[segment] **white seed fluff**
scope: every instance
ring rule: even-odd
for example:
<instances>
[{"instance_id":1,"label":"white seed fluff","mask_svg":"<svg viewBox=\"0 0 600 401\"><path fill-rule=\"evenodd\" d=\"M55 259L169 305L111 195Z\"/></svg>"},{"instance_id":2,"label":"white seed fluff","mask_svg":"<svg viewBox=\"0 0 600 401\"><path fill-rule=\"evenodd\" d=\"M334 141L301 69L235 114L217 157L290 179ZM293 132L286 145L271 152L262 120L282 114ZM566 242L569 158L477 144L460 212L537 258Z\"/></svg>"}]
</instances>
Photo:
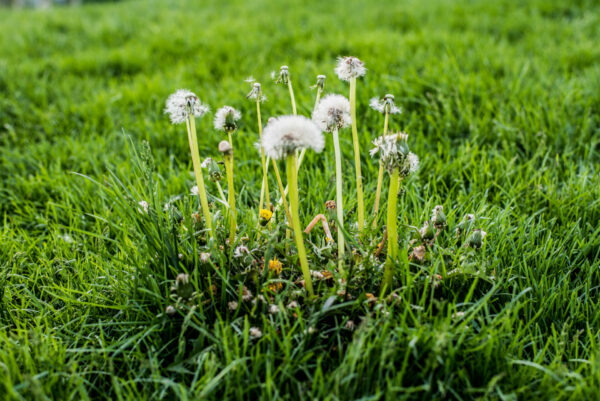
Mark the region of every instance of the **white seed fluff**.
<instances>
[{"instance_id":1,"label":"white seed fluff","mask_svg":"<svg viewBox=\"0 0 600 401\"><path fill-rule=\"evenodd\" d=\"M318 153L322 151L324 147L324 138L322 133L318 126L309 119L303 116L293 116L289 115L279 117L269 121L264 130L262 143L266 155L274 159L281 159L293 153L297 150L306 148L310 148Z\"/></svg>"},{"instance_id":2,"label":"white seed fluff","mask_svg":"<svg viewBox=\"0 0 600 401\"><path fill-rule=\"evenodd\" d=\"M225 132L234 130L238 127L236 123L241 117L241 113L233 107L229 106L224 106L216 111L214 122L214 128Z\"/></svg>"},{"instance_id":3,"label":"white seed fluff","mask_svg":"<svg viewBox=\"0 0 600 401\"><path fill-rule=\"evenodd\" d=\"M190 117L201 117L209 111L209 107L201 103L197 96L191 91L184 89L180 89L169 96L166 102L165 113L169 115L170 119L173 124L179 124L185 122Z\"/></svg>"},{"instance_id":4,"label":"white seed fluff","mask_svg":"<svg viewBox=\"0 0 600 401\"><path fill-rule=\"evenodd\" d=\"M350 104L346 97L336 94L330 94L321 99L313 113L312 118L315 123L323 130L329 132L333 132L334 130L350 126L352 122L350 114Z\"/></svg>"},{"instance_id":5,"label":"white seed fluff","mask_svg":"<svg viewBox=\"0 0 600 401\"><path fill-rule=\"evenodd\" d=\"M393 100L384 98L385 99L380 99L375 97L370 100L370 107L375 110L381 113L385 113L386 105L390 109L388 110L389 114L399 114L402 112L401 108L396 106Z\"/></svg>"},{"instance_id":6,"label":"white seed fluff","mask_svg":"<svg viewBox=\"0 0 600 401\"><path fill-rule=\"evenodd\" d=\"M365 75L367 71L362 61L355 57L338 57L338 62L336 67L335 72L341 80L345 81L349 81L353 78L361 77Z\"/></svg>"}]
</instances>

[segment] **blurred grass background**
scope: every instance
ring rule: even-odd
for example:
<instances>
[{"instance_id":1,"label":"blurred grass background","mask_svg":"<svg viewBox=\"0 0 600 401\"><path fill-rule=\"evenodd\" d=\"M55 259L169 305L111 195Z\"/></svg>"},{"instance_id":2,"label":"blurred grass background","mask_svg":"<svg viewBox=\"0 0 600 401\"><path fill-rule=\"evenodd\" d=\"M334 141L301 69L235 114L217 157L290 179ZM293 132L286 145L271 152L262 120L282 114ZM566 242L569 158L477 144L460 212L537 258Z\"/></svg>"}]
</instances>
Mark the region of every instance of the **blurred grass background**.
<instances>
[{"instance_id":1,"label":"blurred grass background","mask_svg":"<svg viewBox=\"0 0 600 401\"><path fill-rule=\"evenodd\" d=\"M208 397L337 399L369 398L446 399L594 399L600 381L598 293L600 282L600 187L599 170L600 130L600 4L594 1L340 1L168 1L148 0L34 10L0 9L0 215L3 220L0 259L0 399L156 399ZM370 72L358 84L359 122L368 205L374 196L376 164L365 156L370 142L381 131L382 117L367 107L369 98L392 92L404 112L390 127L410 132L411 149L422 158L421 171L406 187L413 196L405 206L407 223L417 225L437 203L457 219L469 212L487 216L489 262L497 274L497 284L464 325L429 310L414 317L376 317L343 354L322 354L306 343L300 356L287 360L297 371L276 370L282 363L277 341L241 351L232 361L226 349L237 341L235 329L225 325L209 356L189 360L185 368L161 365L161 351L170 341L160 329L135 319L124 278L134 270L106 244L80 231L102 234L103 226L89 215L112 218L94 185L73 175L73 171L103 180L109 169L135 182L126 137L150 143L163 185L171 194L186 193L192 184L187 141L181 127L171 126L163 112L165 98L178 87L190 88L215 110L226 103L243 111L242 127L236 139L241 212L256 208L260 186L260 163L253 145L257 138L253 105L244 98L250 87L243 79L251 75L261 82L268 100L263 107L263 118L290 112L286 88L271 83L270 71L289 65L301 114L312 111L316 74L327 74L326 91L347 94L347 87L332 74L337 55L354 55L364 60ZM323 201L333 198L333 158L327 147L324 156L311 155L300 178L304 194L304 221L323 209ZM199 121L200 150L203 156L214 155L221 136L213 131L209 117ZM346 159L348 210L353 212L350 134L341 139ZM449 310L464 302L450 299ZM148 330L138 342L138 329ZM486 302L498 296L491 310Z\"/></svg>"}]
</instances>

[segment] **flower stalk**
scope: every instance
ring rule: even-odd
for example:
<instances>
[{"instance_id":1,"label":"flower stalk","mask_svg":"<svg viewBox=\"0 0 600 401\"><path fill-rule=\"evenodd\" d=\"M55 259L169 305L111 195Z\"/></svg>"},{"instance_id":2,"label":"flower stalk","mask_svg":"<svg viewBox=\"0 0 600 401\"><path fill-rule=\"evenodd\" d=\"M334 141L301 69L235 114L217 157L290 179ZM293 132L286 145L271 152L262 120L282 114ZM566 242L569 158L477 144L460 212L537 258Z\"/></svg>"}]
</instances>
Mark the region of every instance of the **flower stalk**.
<instances>
[{"instance_id":1,"label":"flower stalk","mask_svg":"<svg viewBox=\"0 0 600 401\"><path fill-rule=\"evenodd\" d=\"M228 141L221 141L219 144L219 151L223 154L225 166L228 188L229 219L230 228L229 239L229 244L231 248L234 244L236 231L236 214L235 195L234 184L233 161L233 149Z\"/></svg>"},{"instance_id":2,"label":"flower stalk","mask_svg":"<svg viewBox=\"0 0 600 401\"><path fill-rule=\"evenodd\" d=\"M392 283L393 273L392 269L397 261L398 255L398 240L397 217L397 209L399 182L399 168L395 168L391 174L388 198L387 211L387 226L388 248L384 271L382 286L382 294L391 287Z\"/></svg>"},{"instance_id":3,"label":"flower stalk","mask_svg":"<svg viewBox=\"0 0 600 401\"><path fill-rule=\"evenodd\" d=\"M344 225L343 200L341 156L339 140L339 133L337 127L333 132L333 138L335 157L336 185L336 205L338 225L338 268L340 272L343 272L343 262L345 251L345 246L343 232L342 228Z\"/></svg>"},{"instance_id":4,"label":"flower stalk","mask_svg":"<svg viewBox=\"0 0 600 401\"><path fill-rule=\"evenodd\" d=\"M350 79L350 95L349 95L352 124L352 137L353 141L354 157L356 176L357 207L358 217L358 228L359 232L363 231L365 216L364 197L363 192L361 166L360 155L360 150L358 138L356 116L356 76Z\"/></svg>"},{"instance_id":5,"label":"flower stalk","mask_svg":"<svg viewBox=\"0 0 600 401\"><path fill-rule=\"evenodd\" d=\"M297 166L296 168L297 158L293 152L286 157L286 169L290 195L290 200L292 224L296 246L303 276L305 283L305 287L310 297L314 295L310 273L303 239L303 235L300 223L299 214L299 202L297 176Z\"/></svg>"},{"instance_id":6,"label":"flower stalk","mask_svg":"<svg viewBox=\"0 0 600 401\"><path fill-rule=\"evenodd\" d=\"M375 229L377 226L379 205L382 186L384 171L383 161L382 163L381 159L379 163L379 168L377 182L373 215L374 215L372 224L372 228ZM389 115L389 111L387 108L385 112L383 135L386 136L388 131Z\"/></svg>"}]
</instances>

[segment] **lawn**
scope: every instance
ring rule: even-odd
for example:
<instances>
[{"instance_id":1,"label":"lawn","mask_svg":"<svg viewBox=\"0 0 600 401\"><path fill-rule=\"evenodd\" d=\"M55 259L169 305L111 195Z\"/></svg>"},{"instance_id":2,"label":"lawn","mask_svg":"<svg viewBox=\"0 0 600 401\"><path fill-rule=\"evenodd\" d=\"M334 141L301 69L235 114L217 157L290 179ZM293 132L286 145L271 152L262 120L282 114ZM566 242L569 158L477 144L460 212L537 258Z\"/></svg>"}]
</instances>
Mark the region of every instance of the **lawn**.
<instances>
[{"instance_id":1,"label":"lawn","mask_svg":"<svg viewBox=\"0 0 600 401\"><path fill-rule=\"evenodd\" d=\"M0 334L0 400L328 399L485 400L597 400L600 386L600 4L594 1L514 0L401 1L295 0L174 1L142 0L42 10L0 10ZM357 117L367 228L359 233L352 129L340 129L346 249L341 269L337 261L338 224L324 203L337 198L333 137L328 132L323 153L308 152L299 172L299 218L303 229L319 212L328 216L335 241L327 241L319 224L304 239L316 295L310 298L303 284L297 245L280 208L267 226L258 221L262 174L255 101L248 99L250 75L260 82L267 100L261 104L262 119L292 113L287 86L274 83L270 73L288 65L299 115L311 116L315 102L317 74L326 74L324 93L349 94L349 85L335 76L336 57L352 55L364 61L368 73L357 81ZM199 156L223 160L217 145L228 136L213 129L214 112L225 103L241 111L238 131L233 134L237 219L236 246L229 246L228 209L220 202L216 184L205 177L216 234L211 243L192 186L196 185L185 125L172 125L164 111L166 98L178 88L191 89L212 111L197 121ZM392 261L392 285L382 289L384 265L390 260L383 240L390 176L384 173L381 212L374 229L371 225L379 162L370 156L371 141L383 133L383 115L369 107L369 99L391 93L403 113L390 116L389 130L409 133L407 144L420 159L419 169L401 182L397 210L399 258ZM431 237L420 232L439 204L447 217ZM280 197L273 170L268 170L271 201ZM488 234L479 242L471 238L477 228ZM264 267L277 258L283 271ZM285 186L287 163L278 163Z\"/></svg>"}]
</instances>

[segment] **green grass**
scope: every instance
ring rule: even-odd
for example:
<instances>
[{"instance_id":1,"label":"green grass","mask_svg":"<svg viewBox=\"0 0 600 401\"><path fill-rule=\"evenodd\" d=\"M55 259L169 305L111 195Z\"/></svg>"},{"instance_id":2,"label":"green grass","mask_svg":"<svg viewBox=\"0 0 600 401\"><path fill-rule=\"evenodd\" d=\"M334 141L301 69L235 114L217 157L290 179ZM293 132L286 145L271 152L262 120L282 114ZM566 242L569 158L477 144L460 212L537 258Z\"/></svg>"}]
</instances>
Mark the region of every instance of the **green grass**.
<instances>
[{"instance_id":1,"label":"green grass","mask_svg":"<svg viewBox=\"0 0 600 401\"><path fill-rule=\"evenodd\" d=\"M600 381L600 66L600 5L593 1L355 1L156 1L152 0L37 11L0 10L0 211L3 223L0 245L0 400L291 399L414 399L571 400L596 399ZM268 100L263 106L263 118L291 112L286 87L273 85L268 74L283 64L289 65L301 115L312 111L316 74L327 73L326 92L347 94L348 87L334 76L335 56L352 54L364 60L369 72L358 84L358 110L366 204L372 208L378 164L367 157L370 141L382 131L382 117L367 107L369 98L392 92L405 113L391 119L391 129L409 131L411 150L421 157L421 169L403 185L399 221L401 243L407 247L409 225L421 227L437 204L443 205L450 224L425 262L394 273L399 299L370 307L364 293L378 293L382 271L370 256L382 233L381 226L356 245L366 257L348 285L354 300L336 298L336 286L316 280L320 298L313 302L299 296L299 310L270 315L265 304L241 303L237 312L229 312L227 302L238 298L240 282L257 294L270 277L255 268L262 257L278 256L283 262L283 289L271 300L283 308L295 294L300 273L292 240L286 240L280 220L257 238L256 216L261 176L254 107L245 97L250 88L244 80L249 74L261 81ZM252 254L236 259L231 267L224 253L214 252L210 265L199 262L204 243L191 217L199 202L188 194L194 182L185 128L171 125L162 111L166 97L180 86L194 90L213 110L227 103L243 111L242 128L235 138L239 237L247 235ZM330 137L323 155L310 154L300 173L301 218L306 225L315 214L325 212L324 201L335 198L333 146ZM188 271L201 300L172 317L163 315L176 274ZM356 221L351 137L349 128L341 134L348 229ZM481 250L463 248L452 230L467 212L477 215L476 225L488 233ZM311 268L322 269L336 265L318 227L306 240ZM223 138L206 118L198 121L201 156L217 156L217 144ZM152 175L137 156L148 140L155 165ZM136 211L141 198L151 203L148 216ZM260 339L249 338L251 325L264 331ZM164 213L162 204L174 198L175 211ZM226 219L221 219L218 244L226 235ZM431 274L441 274L439 286L432 285ZM354 331L344 328L349 318L357 324ZM277 194L274 178L270 183L273 199Z\"/></svg>"}]
</instances>

